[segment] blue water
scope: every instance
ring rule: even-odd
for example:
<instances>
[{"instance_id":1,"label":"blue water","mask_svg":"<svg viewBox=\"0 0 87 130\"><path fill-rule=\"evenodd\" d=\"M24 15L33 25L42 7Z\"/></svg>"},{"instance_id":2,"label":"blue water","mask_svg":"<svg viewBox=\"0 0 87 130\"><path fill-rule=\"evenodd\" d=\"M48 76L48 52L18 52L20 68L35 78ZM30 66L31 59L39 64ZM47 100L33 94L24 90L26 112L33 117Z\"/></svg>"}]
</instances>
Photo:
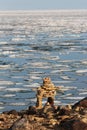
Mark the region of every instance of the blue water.
<instances>
[{"instance_id":1,"label":"blue water","mask_svg":"<svg viewBox=\"0 0 87 130\"><path fill-rule=\"evenodd\" d=\"M31 12L33 11L9 12L0 12L0 112L9 110L14 109L19 110L26 109L30 105L35 105L36 101L36 88L40 86L42 83L43 78L49 76L52 80L55 86L61 86L63 93L57 93L55 99L55 104L57 105L68 104L72 104L83 98L87 96L87 10L72 11L64 11L46 11L37 12L39 11ZM43 99L43 104L45 102Z\"/></svg>"}]
</instances>

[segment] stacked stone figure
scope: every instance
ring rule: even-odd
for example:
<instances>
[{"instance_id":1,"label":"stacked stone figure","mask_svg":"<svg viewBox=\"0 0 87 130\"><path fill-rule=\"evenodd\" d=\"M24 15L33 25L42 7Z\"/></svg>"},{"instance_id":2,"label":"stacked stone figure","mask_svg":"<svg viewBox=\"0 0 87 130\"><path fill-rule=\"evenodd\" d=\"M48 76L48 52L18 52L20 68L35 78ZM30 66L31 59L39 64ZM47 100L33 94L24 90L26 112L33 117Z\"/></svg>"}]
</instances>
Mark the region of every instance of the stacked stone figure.
<instances>
[{"instance_id":1,"label":"stacked stone figure","mask_svg":"<svg viewBox=\"0 0 87 130\"><path fill-rule=\"evenodd\" d=\"M43 83L42 86L40 86L37 90L37 98L36 107L41 108L42 108L42 98L45 98L50 97L54 98L56 93L56 89L55 85L54 85L49 77L47 77L43 79Z\"/></svg>"}]
</instances>

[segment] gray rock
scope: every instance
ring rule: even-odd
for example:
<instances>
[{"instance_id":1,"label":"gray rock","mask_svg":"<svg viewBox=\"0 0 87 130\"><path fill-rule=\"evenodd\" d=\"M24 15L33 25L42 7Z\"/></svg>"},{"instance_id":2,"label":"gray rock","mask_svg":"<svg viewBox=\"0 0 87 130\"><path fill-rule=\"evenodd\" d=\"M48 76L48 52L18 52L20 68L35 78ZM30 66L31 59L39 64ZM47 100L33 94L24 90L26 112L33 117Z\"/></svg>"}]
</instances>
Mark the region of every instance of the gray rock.
<instances>
[{"instance_id":1,"label":"gray rock","mask_svg":"<svg viewBox=\"0 0 87 130\"><path fill-rule=\"evenodd\" d=\"M18 120L11 126L12 127L8 130L33 130L33 127L32 126L26 118L22 118Z\"/></svg>"}]
</instances>

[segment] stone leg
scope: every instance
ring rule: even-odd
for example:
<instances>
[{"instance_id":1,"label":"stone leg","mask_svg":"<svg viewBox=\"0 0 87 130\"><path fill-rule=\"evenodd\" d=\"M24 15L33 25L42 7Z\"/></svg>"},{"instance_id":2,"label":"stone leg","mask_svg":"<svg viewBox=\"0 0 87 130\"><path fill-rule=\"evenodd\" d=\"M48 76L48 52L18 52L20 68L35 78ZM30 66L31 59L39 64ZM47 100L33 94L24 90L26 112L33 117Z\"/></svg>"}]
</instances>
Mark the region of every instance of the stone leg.
<instances>
[{"instance_id":1,"label":"stone leg","mask_svg":"<svg viewBox=\"0 0 87 130\"><path fill-rule=\"evenodd\" d=\"M41 108L42 108L42 103L43 93L44 93L43 89L39 89L37 92L37 98L36 107Z\"/></svg>"},{"instance_id":2,"label":"stone leg","mask_svg":"<svg viewBox=\"0 0 87 130\"><path fill-rule=\"evenodd\" d=\"M37 94L37 98L36 107L41 108L42 108L42 96L38 95Z\"/></svg>"}]
</instances>

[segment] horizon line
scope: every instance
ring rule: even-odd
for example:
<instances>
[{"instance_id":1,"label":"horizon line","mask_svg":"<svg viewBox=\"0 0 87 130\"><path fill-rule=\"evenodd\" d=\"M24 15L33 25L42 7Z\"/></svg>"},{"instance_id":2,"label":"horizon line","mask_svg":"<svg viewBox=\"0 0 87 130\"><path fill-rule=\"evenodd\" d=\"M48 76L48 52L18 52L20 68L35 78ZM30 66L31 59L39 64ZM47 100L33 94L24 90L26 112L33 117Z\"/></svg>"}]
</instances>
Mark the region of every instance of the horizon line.
<instances>
[{"instance_id":1,"label":"horizon line","mask_svg":"<svg viewBox=\"0 0 87 130\"><path fill-rule=\"evenodd\" d=\"M29 11L57 11L68 10L66 11L71 10L87 10L87 9L35 9L29 10L31 9L27 10L29 9L18 9L12 10L8 9L10 10L0 10L0 12L3 11L26 11L24 12Z\"/></svg>"}]
</instances>

